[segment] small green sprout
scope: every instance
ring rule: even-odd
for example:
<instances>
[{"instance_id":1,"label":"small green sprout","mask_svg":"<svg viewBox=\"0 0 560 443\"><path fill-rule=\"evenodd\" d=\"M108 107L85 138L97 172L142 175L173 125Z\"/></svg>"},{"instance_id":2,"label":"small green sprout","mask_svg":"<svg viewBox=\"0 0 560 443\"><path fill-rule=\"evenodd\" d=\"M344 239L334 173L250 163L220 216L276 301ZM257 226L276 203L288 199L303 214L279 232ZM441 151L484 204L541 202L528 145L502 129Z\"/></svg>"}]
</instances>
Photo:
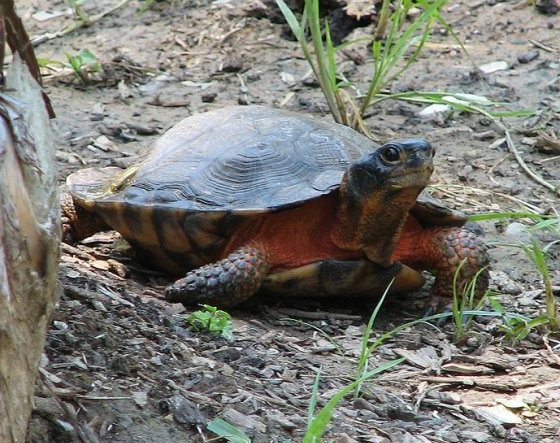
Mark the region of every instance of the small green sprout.
<instances>
[{"instance_id":1,"label":"small green sprout","mask_svg":"<svg viewBox=\"0 0 560 443\"><path fill-rule=\"evenodd\" d=\"M99 73L102 71L102 67L97 58L87 49L83 49L78 54L74 55L65 52L69 65L73 70L76 76L83 84L88 84L91 74Z\"/></svg>"},{"instance_id":2,"label":"small green sprout","mask_svg":"<svg viewBox=\"0 0 560 443\"><path fill-rule=\"evenodd\" d=\"M207 331L213 333L218 333L223 337L229 340L233 339L231 316L226 312L218 309L212 306L203 304L201 309L193 312L187 317L186 321L191 327L197 331Z\"/></svg>"},{"instance_id":3,"label":"small green sprout","mask_svg":"<svg viewBox=\"0 0 560 443\"><path fill-rule=\"evenodd\" d=\"M236 427L224 420L219 418L216 418L208 423L207 426L208 430L214 433L232 443L251 443L250 438L244 433Z\"/></svg>"}]
</instances>

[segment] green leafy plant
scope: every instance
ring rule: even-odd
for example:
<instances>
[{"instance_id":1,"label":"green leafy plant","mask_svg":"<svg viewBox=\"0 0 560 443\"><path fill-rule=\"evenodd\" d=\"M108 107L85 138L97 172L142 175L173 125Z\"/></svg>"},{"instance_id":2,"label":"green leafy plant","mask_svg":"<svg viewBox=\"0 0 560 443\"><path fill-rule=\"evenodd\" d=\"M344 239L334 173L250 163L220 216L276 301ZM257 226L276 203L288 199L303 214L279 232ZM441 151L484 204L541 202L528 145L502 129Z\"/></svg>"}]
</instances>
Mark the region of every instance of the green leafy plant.
<instances>
[{"instance_id":1,"label":"green leafy plant","mask_svg":"<svg viewBox=\"0 0 560 443\"><path fill-rule=\"evenodd\" d=\"M224 420L219 418L217 418L207 423L207 429L230 442L235 443L252 443L249 437L236 427Z\"/></svg>"},{"instance_id":2,"label":"green leafy plant","mask_svg":"<svg viewBox=\"0 0 560 443\"><path fill-rule=\"evenodd\" d=\"M336 57L337 51L355 42L348 42L335 47L331 38L329 26L327 21L321 26L318 0L305 0L304 11L299 21L283 0L275 0L304 52L305 57L317 79L335 121L365 131L361 117L389 82L399 76L415 61L428 38L435 22L440 19L439 11L448 0L397 0L391 13L389 0L384 0L381 11L381 16L376 33L379 38L388 26L385 39L376 38L372 45L372 53L374 62L372 75L367 92L361 99L360 105L343 90L353 84L337 70ZM412 7L421 8L422 12L406 27L404 25L408 12ZM401 64L407 54L409 57L405 64ZM414 50L409 55L409 50L414 46ZM308 43L308 32L310 37L310 43Z\"/></svg>"},{"instance_id":3,"label":"green leafy plant","mask_svg":"<svg viewBox=\"0 0 560 443\"><path fill-rule=\"evenodd\" d=\"M97 58L87 49L82 49L79 53L74 55L67 53L65 53L69 63L69 67L71 67L78 79L84 84L89 83L91 74L102 72L102 67Z\"/></svg>"},{"instance_id":4,"label":"green leafy plant","mask_svg":"<svg viewBox=\"0 0 560 443\"><path fill-rule=\"evenodd\" d=\"M229 340L233 339L231 316L226 312L209 305L202 305L202 309L192 312L186 319L187 323L194 329L198 331L206 331L219 334L223 337Z\"/></svg>"},{"instance_id":5,"label":"green leafy plant","mask_svg":"<svg viewBox=\"0 0 560 443\"><path fill-rule=\"evenodd\" d=\"M507 338L516 343L525 338L531 330L546 325L551 331L558 331L560 327L559 313L553 291L553 284L547 261L548 252L552 247L560 242L560 238L543 246L534 235L530 237L529 244L507 244L502 246L521 248L541 275L545 294L545 314L532 319L521 316L505 315L503 308L494 298L490 298L493 308L502 313L504 320L504 328ZM548 230L560 237L560 218L556 216L551 217L546 215L523 212L497 212L470 216L469 219L473 221L488 220L496 220L514 218L527 218L537 222L527 230L534 233L543 230Z\"/></svg>"},{"instance_id":6,"label":"green leafy plant","mask_svg":"<svg viewBox=\"0 0 560 443\"><path fill-rule=\"evenodd\" d=\"M522 340L526 338L531 331L547 324L549 319L544 315L536 316L538 317L532 319L518 314L508 313L495 297L489 297L490 304L495 311L500 313L503 322L500 328L505 334L505 338L515 346Z\"/></svg>"}]
</instances>

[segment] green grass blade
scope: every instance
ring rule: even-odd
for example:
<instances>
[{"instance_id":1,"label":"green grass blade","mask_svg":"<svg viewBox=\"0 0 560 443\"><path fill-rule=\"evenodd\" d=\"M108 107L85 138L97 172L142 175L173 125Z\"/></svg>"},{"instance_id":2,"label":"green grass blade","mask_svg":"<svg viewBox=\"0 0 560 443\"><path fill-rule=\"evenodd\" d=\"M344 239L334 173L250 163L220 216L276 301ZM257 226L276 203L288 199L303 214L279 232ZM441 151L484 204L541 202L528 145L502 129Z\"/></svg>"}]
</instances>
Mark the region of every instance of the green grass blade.
<instances>
[{"instance_id":1,"label":"green grass blade","mask_svg":"<svg viewBox=\"0 0 560 443\"><path fill-rule=\"evenodd\" d=\"M308 21L312 44L315 52L315 59L318 70L318 79L332 115L337 122L342 123L342 117L339 111L335 96L335 92L332 87L333 81L329 78L328 59L323 42L322 31L320 24L319 7L319 0L306 0L305 4L308 11Z\"/></svg>"},{"instance_id":2,"label":"green grass blade","mask_svg":"<svg viewBox=\"0 0 560 443\"><path fill-rule=\"evenodd\" d=\"M308 404L308 412L307 410L308 416L307 429L309 429L313 421L313 417L315 413L319 389L319 385L322 367L320 367L315 379L312 390L312 394L310 400Z\"/></svg>"},{"instance_id":3,"label":"green grass blade","mask_svg":"<svg viewBox=\"0 0 560 443\"><path fill-rule=\"evenodd\" d=\"M327 57L327 69L328 79L330 83L330 87L334 92L338 91L336 78L337 78L336 72L335 51L334 45L333 45L330 33L330 28L328 23L325 19L325 41Z\"/></svg>"},{"instance_id":4,"label":"green grass blade","mask_svg":"<svg viewBox=\"0 0 560 443\"><path fill-rule=\"evenodd\" d=\"M515 219L521 219L526 218L534 220L544 221L546 218L546 216L529 212L489 212L491 213L474 214L467 217L469 221L483 221L492 220Z\"/></svg>"},{"instance_id":5,"label":"green grass blade","mask_svg":"<svg viewBox=\"0 0 560 443\"><path fill-rule=\"evenodd\" d=\"M251 443L250 438L240 430L234 426L222 419L217 418L207 423L207 429L223 438L232 443Z\"/></svg>"},{"instance_id":6,"label":"green grass blade","mask_svg":"<svg viewBox=\"0 0 560 443\"><path fill-rule=\"evenodd\" d=\"M367 325L362 336L360 355L358 364L357 375L357 379L363 376L367 369L367 365L368 359L371 354L368 344L370 340L373 327L380 309L383 304L388 293L395 280L394 277L385 290L379 301L376 305L370 317ZM359 391L360 385L358 385L355 392L355 397L359 396Z\"/></svg>"},{"instance_id":7,"label":"green grass blade","mask_svg":"<svg viewBox=\"0 0 560 443\"><path fill-rule=\"evenodd\" d=\"M303 443L317 443L321 442L321 438L325 431L331 419L334 410L343 398L353 390L357 386L367 380L383 372L388 370L401 363L406 359L400 358L379 366L366 374L361 378L346 386L336 393L318 413L313 419L303 439Z\"/></svg>"},{"instance_id":8,"label":"green grass blade","mask_svg":"<svg viewBox=\"0 0 560 443\"><path fill-rule=\"evenodd\" d=\"M292 32L299 42L305 41L305 37L304 28L300 24L296 17L292 11L283 0L276 0L276 3L282 13Z\"/></svg>"}]
</instances>

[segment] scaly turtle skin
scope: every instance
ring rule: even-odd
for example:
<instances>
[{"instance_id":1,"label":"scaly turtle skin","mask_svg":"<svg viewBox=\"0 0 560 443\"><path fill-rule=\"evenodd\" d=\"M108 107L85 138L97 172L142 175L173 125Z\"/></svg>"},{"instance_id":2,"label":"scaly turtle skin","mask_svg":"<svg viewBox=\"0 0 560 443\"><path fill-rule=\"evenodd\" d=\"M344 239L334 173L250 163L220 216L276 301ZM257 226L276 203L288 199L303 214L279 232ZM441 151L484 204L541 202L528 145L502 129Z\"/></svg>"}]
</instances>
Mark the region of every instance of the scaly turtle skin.
<instances>
[{"instance_id":1,"label":"scaly turtle skin","mask_svg":"<svg viewBox=\"0 0 560 443\"><path fill-rule=\"evenodd\" d=\"M167 300L188 305L203 303L226 307L242 302L260 290L273 294L347 296L373 296L383 292L393 278L392 292L415 290L423 285L422 269L436 271L436 281L432 292L437 296L450 294L454 275L460 263L464 261L458 276L459 285L464 286L488 262L485 249L473 233L463 227L466 218L421 194L432 173L434 150L426 140L395 141L380 146L347 127L280 110L257 106L227 108L190 117L178 123L157 141L143 161L124 171L115 168L85 169L69 176L67 182L70 194L63 196L63 230L67 241L76 241L104 229L115 229L135 248L140 260L174 275L187 274L166 289ZM487 286L487 276L484 270L478 280L478 293Z\"/></svg>"}]
</instances>

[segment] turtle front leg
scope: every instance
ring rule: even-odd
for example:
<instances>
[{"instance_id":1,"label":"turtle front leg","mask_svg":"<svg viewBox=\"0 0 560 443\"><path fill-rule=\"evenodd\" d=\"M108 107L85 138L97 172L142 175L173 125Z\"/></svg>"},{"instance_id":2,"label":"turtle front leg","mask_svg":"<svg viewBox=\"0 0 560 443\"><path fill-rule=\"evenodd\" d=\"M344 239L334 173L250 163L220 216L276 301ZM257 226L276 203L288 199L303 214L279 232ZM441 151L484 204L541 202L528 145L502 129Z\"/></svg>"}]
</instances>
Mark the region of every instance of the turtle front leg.
<instances>
[{"instance_id":1,"label":"turtle front leg","mask_svg":"<svg viewBox=\"0 0 560 443\"><path fill-rule=\"evenodd\" d=\"M453 295L455 280L456 292L459 296L466 289L470 282L477 274L475 290L475 295L480 298L487 289L489 277L487 268L489 260L485 247L475 233L465 228L454 227L446 228L437 227L403 234L399 241L393 258L417 269L435 270L436 279L431 291L434 299L448 298Z\"/></svg>"},{"instance_id":2,"label":"turtle front leg","mask_svg":"<svg viewBox=\"0 0 560 443\"><path fill-rule=\"evenodd\" d=\"M266 254L256 246L245 246L234 251L226 258L190 271L186 276L166 288L165 295L168 301L190 306L202 303L220 307L231 307L248 299L258 291L264 278L268 274L269 265Z\"/></svg>"},{"instance_id":3,"label":"turtle front leg","mask_svg":"<svg viewBox=\"0 0 560 443\"><path fill-rule=\"evenodd\" d=\"M438 252L434 266L437 271L436 279L432 289L432 295L446 297L453 295L454 288L459 296L464 292L476 275L475 294L478 298L483 296L488 287L489 279L488 267L489 259L485 246L474 233L464 228L448 228L438 230L433 237L434 249Z\"/></svg>"}]
</instances>

